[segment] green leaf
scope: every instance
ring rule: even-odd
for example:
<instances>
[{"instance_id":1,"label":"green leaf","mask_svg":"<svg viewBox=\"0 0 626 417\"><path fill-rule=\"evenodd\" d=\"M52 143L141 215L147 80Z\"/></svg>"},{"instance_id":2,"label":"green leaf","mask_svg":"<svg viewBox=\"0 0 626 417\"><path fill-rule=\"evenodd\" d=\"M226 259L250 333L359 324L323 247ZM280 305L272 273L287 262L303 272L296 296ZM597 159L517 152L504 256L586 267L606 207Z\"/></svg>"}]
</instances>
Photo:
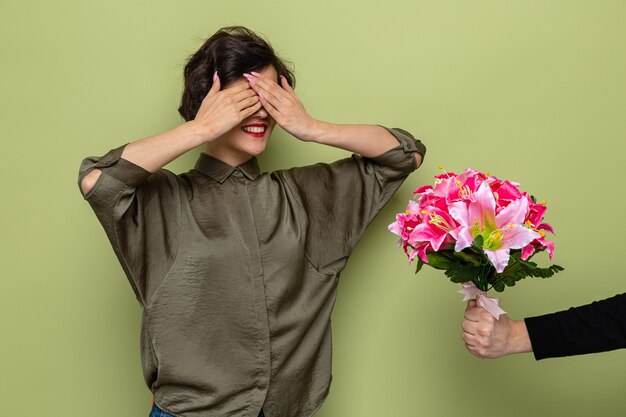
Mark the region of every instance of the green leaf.
<instances>
[{"instance_id":1,"label":"green leaf","mask_svg":"<svg viewBox=\"0 0 626 417\"><path fill-rule=\"evenodd\" d=\"M516 253L511 255L511 260L509 264L501 274L497 274L495 278L499 281L504 282L506 286L511 286L515 285L515 282L528 277L544 278L548 278L565 269L558 265L552 265L548 267L544 268L539 267L536 263L528 260L525 261L521 259L521 254Z\"/></svg>"},{"instance_id":2,"label":"green leaf","mask_svg":"<svg viewBox=\"0 0 626 417\"><path fill-rule=\"evenodd\" d=\"M480 266L481 264L480 260L476 258L478 257L473 253L457 252L454 252L454 256L466 262L470 263L474 266Z\"/></svg>"},{"instance_id":3,"label":"green leaf","mask_svg":"<svg viewBox=\"0 0 626 417\"><path fill-rule=\"evenodd\" d=\"M421 258L418 257L418 262L416 267L415 274L417 274L422 268L425 263L423 262Z\"/></svg>"},{"instance_id":4,"label":"green leaf","mask_svg":"<svg viewBox=\"0 0 626 417\"><path fill-rule=\"evenodd\" d=\"M505 287L505 284L501 281L500 281L493 284L493 289L494 287L495 291L500 292L504 291Z\"/></svg>"},{"instance_id":5,"label":"green leaf","mask_svg":"<svg viewBox=\"0 0 626 417\"><path fill-rule=\"evenodd\" d=\"M516 281L512 279L508 279L503 281L504 284L509 287L512 287L516 285Z\"/></svg>"},{"instance_id":6,"label":"green leaf","mask_svg":"<svg viewBox=\"0 0 626 417\"><path fill-rule=\"evenodd\" d=\"M449 268L457 262L458 262L453 255L450 250L443 250L445 251L432 252L428 253L428 265L436 269L445 270Z\"/></svg>"},{"instance_id":7,"label":"green leaf","mask_svg":"<svg viewBox=\"0 0 626 417\"><path fill-rule=\"evenodd\" d=\"M481 271L481 268L468 263L457 263L452 265L445 271L445 275L449 277L452 282L456 283L460 283L470 281L476 281Z\"/></svg>"}]
</instances>

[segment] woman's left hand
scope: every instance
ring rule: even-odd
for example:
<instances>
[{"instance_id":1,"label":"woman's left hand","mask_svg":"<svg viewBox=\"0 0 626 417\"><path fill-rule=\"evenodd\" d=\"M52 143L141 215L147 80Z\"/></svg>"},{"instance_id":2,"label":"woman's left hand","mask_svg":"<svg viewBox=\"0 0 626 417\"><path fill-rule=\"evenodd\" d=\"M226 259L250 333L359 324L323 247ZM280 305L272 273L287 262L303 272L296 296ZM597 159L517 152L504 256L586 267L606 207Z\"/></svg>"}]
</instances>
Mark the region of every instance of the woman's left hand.
<instances>
[{"instance_id":1,"label":"woman's left hand","mask_svg":"<svg viewBox=\"0 0 626 417\"><path fill-rule=\"evenodd\" d=\"M313 139L316 122L306 111L302 103L295 93L293 89L284 77L280 75L280 81L282 88L274 81L256 72L252 72L248 74L244 74L252 89L259 95L262 105L272 118L286 131L300 140L307 141Z\"/></svg>"}]
</instances>

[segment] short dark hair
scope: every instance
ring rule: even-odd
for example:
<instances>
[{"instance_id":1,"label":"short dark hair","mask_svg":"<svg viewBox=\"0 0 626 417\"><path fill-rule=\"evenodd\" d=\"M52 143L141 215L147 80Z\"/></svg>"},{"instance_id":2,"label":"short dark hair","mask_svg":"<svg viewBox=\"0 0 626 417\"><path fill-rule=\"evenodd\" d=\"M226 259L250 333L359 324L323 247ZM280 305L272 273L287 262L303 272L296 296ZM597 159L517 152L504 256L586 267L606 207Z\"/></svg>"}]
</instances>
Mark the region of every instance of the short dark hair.
<instances>
[{"instance_id":1,"label":"short dark hair","mask_svg":"<svg viewBox=\"0 0 626 417\"><path fill-rule=\"evenodd\" d=\"M242 77L243 73L261 70L271 65L275 68L279 77L283 75L291 86L295 88L295 76L282 59L278 57L269 42L251 30L241 26L232 26L219 29L216 33L206 40L199 50L189 57L184 69L184 89L181 100L181 104L178 110L182 117L187 121L194 119L204 98L213 84L213 75L217 70L222 88L230 82Z\"/></svg>"}]
</instances>

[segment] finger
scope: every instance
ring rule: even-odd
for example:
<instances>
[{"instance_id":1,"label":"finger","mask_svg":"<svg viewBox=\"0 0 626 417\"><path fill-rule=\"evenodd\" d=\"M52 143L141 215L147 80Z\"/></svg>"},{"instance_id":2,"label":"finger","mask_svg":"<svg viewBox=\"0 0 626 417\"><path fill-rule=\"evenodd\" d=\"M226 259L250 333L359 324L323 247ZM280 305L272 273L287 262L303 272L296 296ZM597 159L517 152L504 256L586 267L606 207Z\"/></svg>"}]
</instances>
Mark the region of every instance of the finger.
<instances>
[{"instance_id":1,"label":"finger","mask_svg":"<svg viewBox=\"0 0 626 417\"><path fill-rule=\"evenodd\" d=\"M251 85L251 88L255 91L257 95L265 97L263 98L276 109L278 110L280 108L281 104L278 99L274 96L268 91L252 81L250 85Z\"/></svg>"},{"instance_id":2,"label":"finger","mask_svg":"<svg viewBox=\"0 0 626 417\"><path fill-rule=\"evenodd\" d=\"M265 97L267 97L271 95L271 93L257 84L256 78L249 74L245 73L244 76L247 80L250 88L254 91L255 91L257 95L261 93L262 92L264 93Z\"/></svg>"},{"instance_id":3,"label":"finger","mask_svg":"<svg viewBox=\"0 0 626 417\"><path fill-rule=\"evenodd\" d=\"M228 88L224 90L225 94L229 95L227 96L233 97L237 95L246 90L250 90L250 85L247 83L242 83Z\"/></svg>"},{"instance_id":4,"label":"finger","mask_svg":"<svg viewBox=\"0 0 626 417\"><path fill-rule=\"evenodd\" d=\"M293 93L294 91L290 84L288 82L285 76L281 75L280 76L280 83L284 90L288 91Z\"/></svg>"},{"instance_id":5,"label":"finger","mask_svg":"<svg viewBox=\"0 0 626 417\"><path fill-rule=\"evenodd\" d=\"M463 333L462 331L462 338L464 341L466 345L476 345L476 340L475 336L471 334L464 331Z\"/></svg>"},{"instance_id":6,"label":"finger","mask_svg":"<svg viewBox=\"0 0 626 417\"><path fill-rule=\"evenodd\" d=\"M477 351L478 351L478 347L475 345L466 343L465 346L467 350L473 354L478 356Z\"/></svg>"},{"instance_id":7,"label":"finger","mask_svg":"<svg viewBox=\"0 0 626 417\"><path fill-rule=\"evenodd\" d=\"M476 300L472 299L473 300L469 300L467 306L466 311L469 310L469 309L477 306Z\"/></svg>"},{"instance_id":8,"label":"finger","mask_svg":"<svg viewBox=\"0 0 626 417\"><path fill-rule=\"evenodd\" d=\"M469 333L467 334L475 335L476 333L476 325L473 321L464 320L462 323L462 329L464 333Z\"/></svg>"},{"instance_id":9,"label":"finger","mask_svg":"<svg viewBox=\"0 0 626 417\"><path fill-rule=\"evenodd\" d=\"M263 93L259 93L260 102L274 120L278 121L278 116L279 118L280 114L276 108L267 100Z\"/></svg>"},{"instance_id":10,"label":"finger","mask_svg":"<svg viewBox=\"0 0 626 417\"><path fill-rule=\"evenodd\" d=\"M248 98L237 103L237 107L240 111L248 108L260 102L260 101L259 97L255 94L254 96Z\"/></svg>"},{"instance_id":11,"label":"finger","mask_svg":"<svg viewBox=\"0 0 626 417\"><path fill-rule=\"evenodd\" d=\"M220 91L221 86L219 77L217 72L216 70L213 76L213 83L207 95L213 95L218 94L216 93Z\"/></svg>"},{"instance_id":12,"label":"finger","mask_svg":"<svg viewBox=\"0 0 626 417\"><path fill-rule=\"evenodd\" d=\"M462 336L466 348L471 349L475 349L479 348L479 345L476 339L473 335L465 334L465 332Z\"/></svg>"},{"instance_id":13,"label":"finger","mask_svg":"<svg viewBox=\"0 0 626 417\"><path fill-rule=\"evenodd\" d=\"M480 309L475 307L470 309L466 310L464 316L465 320L473 322L479 322L480 320Z\"/></svg>"},{"instance_id":14,"label":"finger","mask_svg":"<svg viewBox=\"0 0 626 417\"><path fill-rule=\"evenodd\" d=\"M272 95L279 101L284 101L286 92L274 81L267 78L256 72L251 72L253 79L254 84L258 86Z\"/></svg>"},{"instance_id":15,"label":"finger","mask_svg":"<svg viewBox=\"0 0 626 417\"><path fill-rule=\"evenodd\" d=\"M256 81L253 77L248 78L251 87L259 96L263 95L267 102L269 102L273 107L277 109L281 107L281 102L269 91L258 83Z\"/></svg>"},{"instance_id":16,"label":"finger","mask_svg":"<svg viewBox=\"0 0 626 417\"><path fill-rule=\"evenodd\" d=\"M232 96L234 102L239 102L247 99L251 97L256 97L257 93L252 89L248 87L242 91L240 91Z\"/></svg>"},{"instance_id":17,"label":"finger","mask_svg":"<svg viewBox=\"0 0 626 417\"><path fill-rule=\"evenodd\" d=\"M257 103L241 111L240 115L241 113L242 120L252 115L261 109L262 105L262 104L259 100Z\"/></svg>"}]
</instances>

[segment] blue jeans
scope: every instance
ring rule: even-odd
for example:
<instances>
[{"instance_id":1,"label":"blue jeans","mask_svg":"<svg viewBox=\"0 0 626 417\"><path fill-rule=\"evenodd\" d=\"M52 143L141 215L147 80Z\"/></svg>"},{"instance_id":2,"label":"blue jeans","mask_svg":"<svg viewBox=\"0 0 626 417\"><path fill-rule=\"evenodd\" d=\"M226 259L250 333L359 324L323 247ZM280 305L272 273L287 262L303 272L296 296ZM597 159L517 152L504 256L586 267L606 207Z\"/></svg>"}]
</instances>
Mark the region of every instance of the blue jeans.
<instances>
[{"instance_id":1,"label":"blue jeans","mask_svg":"<svg viewBox=\"0 0 626 417\"><path fill-rule=\"evenodd\" d=\"M175 417L170 414L158 408L156 404L154 404L149 415L149 417ZM263 412L262 409L258 417L265 417Z\"/></svg>"}]
</instances>

